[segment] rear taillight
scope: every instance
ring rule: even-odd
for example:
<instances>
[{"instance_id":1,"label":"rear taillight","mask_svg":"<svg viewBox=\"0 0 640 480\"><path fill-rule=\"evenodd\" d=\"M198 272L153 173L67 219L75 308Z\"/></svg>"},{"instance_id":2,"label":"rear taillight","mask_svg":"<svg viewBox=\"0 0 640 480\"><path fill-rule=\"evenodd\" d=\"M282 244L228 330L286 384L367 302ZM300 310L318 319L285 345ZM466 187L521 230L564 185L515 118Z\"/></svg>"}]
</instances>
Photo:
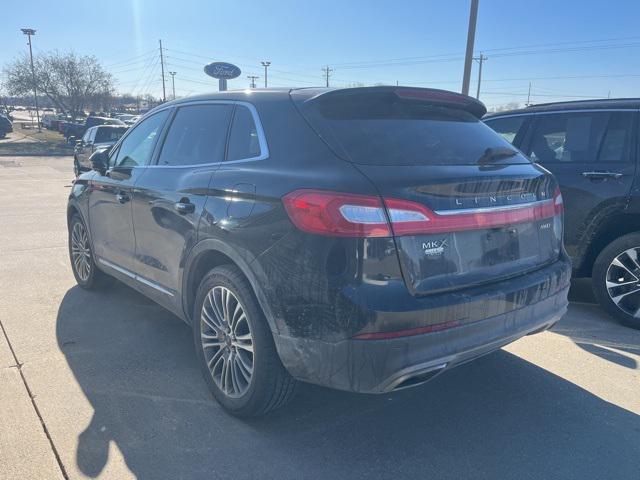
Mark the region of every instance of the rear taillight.
<instances>
[{"instance_id":1,"label":"rear taillight","mask_svg":"<svg viewBox=\"0 0 640 480\"><path fill-rule=\"evenodd\" d=\"M488 228L534 221L561 215L563 211L562 197L558 189L552 199L520 205L501 207L455 210L434 211L419 203L400 199L384 198L384 206L380 197L313 190L297 190L286 195L283 199L284 206L293 223L301 230L311 233L333 236L362 237L383 237L443 233Z\"/></svg>"},{"instance_id":2,"label":"rear taillight","mask_svg":"<svg viewBox=\"0 0 640 480\"><path fill-rule=\"evenodd\" d=\"M297 190L286 195L283 199L284 206L293 223L301 230L311 233L334 236L357 237L390 237L391 233L381 200L377 197L324 191L308 190Z\"/></svg>"},{"instance_id":3,"label":"rear taillight","mask_svg":"<svg viewBox=\"0 0 640 480\"><path fill-rule=\"evenodd\" d=\"M554 199L521 205L458 210L433 211L419 203L395 199L384 199L385 203L391 214L393 232L395 236L442 233L489 228L534 221L555 216L557 210L562 208L561 197L559 206L555 203L558 199ZM394 222L392 211L403 212L403 222ZM408 220L410 211L414 214L416 220ZM419 215L422 219L417 219Z\"/></svg>"}]
</instances>

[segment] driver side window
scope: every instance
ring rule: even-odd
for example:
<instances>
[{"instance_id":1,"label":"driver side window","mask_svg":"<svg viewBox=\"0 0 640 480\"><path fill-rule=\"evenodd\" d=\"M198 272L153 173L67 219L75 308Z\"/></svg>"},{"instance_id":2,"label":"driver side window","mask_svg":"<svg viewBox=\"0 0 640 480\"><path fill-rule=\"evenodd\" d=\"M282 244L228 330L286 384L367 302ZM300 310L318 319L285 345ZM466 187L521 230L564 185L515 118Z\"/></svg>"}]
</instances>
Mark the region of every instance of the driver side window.
<instances>
[{"instance_id":1,"label":"driver side window","mask_svg":"<svg viewBox=\"0 0 640 480\"><path fill-rule=\"evenodd\" d=\"M134 128L126 137L121 144L116 154L113 164L114 167L123 167L128 168L147 165L150 163L156 141L161 130L169 114L169 108L151 116L139 123Z\"/></svg>"},{"instance_id":2,"label":"driver side window","mask_svg":"<svg viewBox=\"0 0 640 480\"><path fill-rule=\"evenodd\" d=\"M91 137L94 129L93 127L91 128L89 128L85 133L82 139L83 143L89 143Z\"/></svg>"}]
</instances>

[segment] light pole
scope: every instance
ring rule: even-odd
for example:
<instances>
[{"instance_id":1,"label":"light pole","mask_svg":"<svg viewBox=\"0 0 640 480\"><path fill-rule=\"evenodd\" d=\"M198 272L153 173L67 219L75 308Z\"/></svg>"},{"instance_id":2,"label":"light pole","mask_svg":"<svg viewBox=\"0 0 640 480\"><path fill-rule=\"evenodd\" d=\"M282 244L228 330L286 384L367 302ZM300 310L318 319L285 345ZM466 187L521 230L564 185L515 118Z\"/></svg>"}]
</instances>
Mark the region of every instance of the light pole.
<instances>
[{"instance_id":1,"label":"light pole","mask_svg":"<svg viewBox=\"0 0 640 480\"><path fill-rule=\"evenodd\" d=\"M463 77L462 92L465 96L469 94L470 79L474 44L479 0L471 0L471 4L468 31L466 51Z\"/></svg>"},{"instance_id":2,"label":"light pole","mask_svg":"<svg viewBox=\"0 0 640 480\"><path fill-rule=\"evenodd\" d=\"M171 72L167 72L172 76L172 84L173 100L177 99L176 98L175 89L175 76L177 72L173 71L169 71Z\"/></svg>"},{"instance_id":3,"label":"light pole","mask_svg":"<svg viewBox=\"0 0 640 480\"><path fill-rule=\"evenodd\" d=\"M37 34L35 29L24 28L21 29L22 33L28 36L28 41L30 56L30 61L32 76L35 106L37 119L37 123L38 131L41 132L39 113L37 98L37 86L33 61L32 48L31 36Z\"/></svg>"},{"instance_id":4,"label":"light pole","mask_svg":"<svg viewBox=\"0 0 640 480\"><path fill-rule=\"evenodd\" d=\"M269 61L262 61L261 63L264 68L265 73L264 78L264 85L266 89L268 85L267 80L267 69L271 64L271 62Z\"/></svg>"}]
</instances>

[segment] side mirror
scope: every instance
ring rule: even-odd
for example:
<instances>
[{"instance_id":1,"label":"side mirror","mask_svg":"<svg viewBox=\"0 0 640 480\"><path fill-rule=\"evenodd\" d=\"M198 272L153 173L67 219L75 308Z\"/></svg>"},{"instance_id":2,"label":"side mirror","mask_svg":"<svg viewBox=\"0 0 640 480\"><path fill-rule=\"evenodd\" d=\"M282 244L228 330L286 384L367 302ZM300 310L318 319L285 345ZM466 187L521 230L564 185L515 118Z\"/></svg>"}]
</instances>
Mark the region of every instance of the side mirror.
<instances>
[{"instance_id":1,"label":"side mirror","mask_svg":"<svg viewBox=\"0 0 640 480\"><path fill-rule=\"evenodd\" d=\"M100 150L95 152L90 156L89 160L91 164L91 168L99 173L104 176L108 167L109 158L106 150Z\"/></svg>"}]
</instances>

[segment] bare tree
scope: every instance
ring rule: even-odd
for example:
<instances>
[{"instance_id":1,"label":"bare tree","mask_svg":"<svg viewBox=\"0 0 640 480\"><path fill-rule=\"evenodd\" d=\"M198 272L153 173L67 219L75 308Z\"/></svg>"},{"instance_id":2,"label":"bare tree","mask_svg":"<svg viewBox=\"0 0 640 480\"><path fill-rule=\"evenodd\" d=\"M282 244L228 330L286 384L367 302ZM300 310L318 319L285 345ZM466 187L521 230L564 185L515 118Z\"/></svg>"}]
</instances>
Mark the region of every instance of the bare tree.
<instances>
[{"instance_id":1,"label":"bare tree","mask_svg":"<svg viewBox=\"0 0 640 480\"><path fill-rule=\"evenodd\" d=\"M34 60L35 74L38 92L48 97L56 107L66 113L76 116L82 113L87 106L111 96L114 90L112 77L93 56L79 56L72 52L64 53L53 51L36 56ZM4 66L4 74L6 79L5 86L8 92L13 95L28 95L33 89L33 80L28 56L26 54L16 58Z\"/></svg>"}]
</instances>

